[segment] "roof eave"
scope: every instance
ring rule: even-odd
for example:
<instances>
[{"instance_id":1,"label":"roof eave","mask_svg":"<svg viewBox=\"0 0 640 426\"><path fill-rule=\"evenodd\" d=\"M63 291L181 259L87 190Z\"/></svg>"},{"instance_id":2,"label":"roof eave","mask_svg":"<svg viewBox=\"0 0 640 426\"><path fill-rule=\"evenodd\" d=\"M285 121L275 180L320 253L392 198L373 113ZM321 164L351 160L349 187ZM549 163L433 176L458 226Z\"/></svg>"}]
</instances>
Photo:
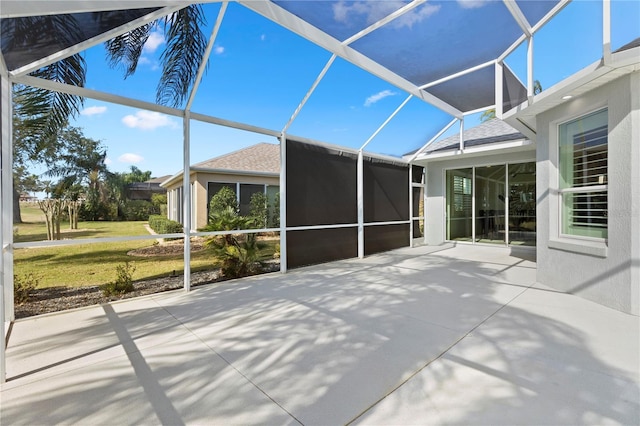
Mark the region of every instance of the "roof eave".
<instances>
[{"instance_id":1,"label":"roof eave","mask_svg":"<svg viewBox=\"0 0 640 426\"><path fill-rule=\"evenodd\" d=\"M435 161L439 161L473 157L482 155L504 153L515 151L526 151L535 150L535 143L529 139L523 138L517 140L483 145L466 148L463 151L458 149L442 151L438 151L422 154L415 159L413 163L423 163Z\"/></svg>"}]
</instances>

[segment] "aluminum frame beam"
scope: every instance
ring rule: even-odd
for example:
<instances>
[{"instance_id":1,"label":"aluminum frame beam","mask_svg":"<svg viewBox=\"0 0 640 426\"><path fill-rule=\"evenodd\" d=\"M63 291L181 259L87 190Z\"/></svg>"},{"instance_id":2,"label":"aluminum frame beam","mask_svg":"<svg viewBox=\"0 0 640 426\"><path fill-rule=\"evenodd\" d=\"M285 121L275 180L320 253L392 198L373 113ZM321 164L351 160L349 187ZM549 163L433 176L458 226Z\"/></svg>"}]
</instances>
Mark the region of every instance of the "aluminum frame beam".
<instances>
[{"instance_id":1,"label":"aluminum frame beam","mask_svg":"<svg viewBox=\"0 0 640 426\"><path fill-rule=\"evenodd\" d=\"M238 3L291 31L366 71L430 104L455 117L462 117L462 112L433 95L420 89L416 85L401 77L369 58L323 32L300 18L271 2L259 2L247 0L239 0Z\"/></svg>"}]
</instances>

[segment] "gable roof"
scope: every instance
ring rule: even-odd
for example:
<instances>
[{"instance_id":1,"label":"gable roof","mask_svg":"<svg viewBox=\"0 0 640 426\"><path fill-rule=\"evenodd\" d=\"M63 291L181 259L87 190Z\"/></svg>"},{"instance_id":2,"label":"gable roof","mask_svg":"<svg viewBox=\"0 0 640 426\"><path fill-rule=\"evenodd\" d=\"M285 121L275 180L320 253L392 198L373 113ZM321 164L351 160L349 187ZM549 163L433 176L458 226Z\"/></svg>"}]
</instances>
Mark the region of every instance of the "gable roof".
<instances>
[{"instance_id":1,"label":"gable roof","mask_svg":"<svg viewBox=\"0 0 640 426\"><path fill-rule=\"evenodd\" d=\"M463 133L465 148L484 145L496 143L522 140L526 140L527 137L500 119L494 118L475 127L467 129ZM426 154L443 151L454 150L458 150L460 141L459 134L451 136L433 143L425 150Z\"/></svg>"},{"instance_id":2,"label":"gable roof","mask_svg":"<svg viewBox=\"0 0 640 426\"><path fill-rule=\"evenodd\" d=\"M190 168L195 171L218 170L256 172L271 173L278 174L280 170L280 146L276 144L260 143L236 151L195 164Z\"/></svg>"}]
</instances>

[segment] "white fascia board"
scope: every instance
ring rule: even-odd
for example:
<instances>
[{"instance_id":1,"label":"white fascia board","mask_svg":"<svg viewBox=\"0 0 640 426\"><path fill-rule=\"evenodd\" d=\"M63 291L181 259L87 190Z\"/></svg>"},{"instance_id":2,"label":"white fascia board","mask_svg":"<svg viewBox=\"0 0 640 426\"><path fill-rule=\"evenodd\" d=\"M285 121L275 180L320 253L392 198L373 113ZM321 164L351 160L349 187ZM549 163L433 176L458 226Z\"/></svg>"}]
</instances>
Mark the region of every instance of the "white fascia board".
<instances>
[{"instance_id":1,"label":"white fascia board","mask_svg":"<svg viewBox=\"0 0 640 426\"><path fill-rule=\"evenodd\" d=\"M16 76L25 75L61 60L100 44L143 25L161 18L180 9L179 7L170 7L160 9L120 26L62 50L61 50L10 72L12 76Z\"/></svg>"},{"instance_id":2,"label":"white fascia board","mask_svg":"<svg viewBox=\"0 0 640 426\"><path fill-rule=\"evenodd\" d=\"M302 19L269 1L260 1L240 0L238 3L291 31L368 72L378 77L451 115L459 118L462 117L462 112L435 96L418 88L417 86L374 61L318 29Z\"/></svg>"},{"instance_id":3,"label":"white fascia board","mask_svg":"<svg viewBox=\"0 0 640 426\"><path fill-rule=\"evenodd\" d=\"M192 168L190 169L192 174L195 173L223 174L228 175L240 175L260 177L279 177L279 172L265 172L257 171L237 170L223 169L201 168Z\"/></svg>"},{"instance_id":4,"label":"white fascia board","mask_svg":"<svg viewBox=\"0 0 640 426\"><path fill-rule=\"evenodd\" d=\"M444 159L450 159L482 155L490 153L495 155L500 154L500 151L527 150L531 150L535 149L535 143L529 139L521 139L513 141L490 144L474 147L465 148L463 151L459 150L451 150L419 155L414 161L415 163L422 162L440 161Z\"/></svg>"},{"instance_id":5,"label":"white fascia board","mask_svg":"<svg viewBox=\"0 0 640 426\"><path fill-rule=\"evenodd\" d=\"M637 47L618 52L612 53L610 65L613 67L634 67L636 70L640 64L640 47Z\"/></svg>"},{"instance_id":6,"label":"white fascia board","mask_svg":"<svg viewBox=\"0 0 640 426\"><path fill-rule=\"evenodd\" d=\"M227 175L240 175L258 177L268 177L277 178L281 174L278 172L270 172L252 171L240 170L218 169L212 168L190 167L190 177L196 173L220 174ZM180 172L163 181L160 185L161 187L165 188L182 180L183 173Z\"/></svg>"},{"instance_id":7,"label":"white fascia board","mask_svg":"<svg viewBox=\"0 0 640 426\"><path fill-rule=\"evenodd\" d=\"M60 0L2 0L2 6L0 9L0 18L12 18L34 16L39 16L106 11L161 7L176 7L183 8L196 3L207 3L220 2L223 0L203 0L197 1L175 0L94 0L90 1L82 0L68 0L64 1Z\"/></svg>"}]
</instances>

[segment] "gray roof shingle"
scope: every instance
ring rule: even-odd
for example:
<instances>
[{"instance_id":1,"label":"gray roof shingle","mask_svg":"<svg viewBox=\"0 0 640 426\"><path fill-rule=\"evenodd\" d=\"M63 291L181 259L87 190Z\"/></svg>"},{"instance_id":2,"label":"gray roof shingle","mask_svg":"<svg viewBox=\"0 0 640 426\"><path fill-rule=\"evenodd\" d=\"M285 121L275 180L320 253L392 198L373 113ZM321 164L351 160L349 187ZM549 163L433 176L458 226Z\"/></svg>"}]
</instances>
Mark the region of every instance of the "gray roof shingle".
<instances>
[{"instance_id":1,"label":"gray roof shingle","mask_svg":"<svg viewBox=\"0 0 640 426\"><path fill-rule=\"evenodd\" d=\"M192 169L202 169L225 170L255 172L279 173L280 169L280 146L276 144L260 143L233 152L192 165Z\"/></svg>"},{"instance_id":2,"label":"gray roof shingle","mask_svg":"<svg viewBox=\"0 0 640 426\"><path fill-rule=\"evenodd\" d=\"M477 146L495 143L527 139L524 135L501 120L494 118L473 128L465 129L464 133L465 147ZM458 149L459 145L459 134L451 136L433 143L424 151L427 153Z\"/></svg>"}]
</instances>

